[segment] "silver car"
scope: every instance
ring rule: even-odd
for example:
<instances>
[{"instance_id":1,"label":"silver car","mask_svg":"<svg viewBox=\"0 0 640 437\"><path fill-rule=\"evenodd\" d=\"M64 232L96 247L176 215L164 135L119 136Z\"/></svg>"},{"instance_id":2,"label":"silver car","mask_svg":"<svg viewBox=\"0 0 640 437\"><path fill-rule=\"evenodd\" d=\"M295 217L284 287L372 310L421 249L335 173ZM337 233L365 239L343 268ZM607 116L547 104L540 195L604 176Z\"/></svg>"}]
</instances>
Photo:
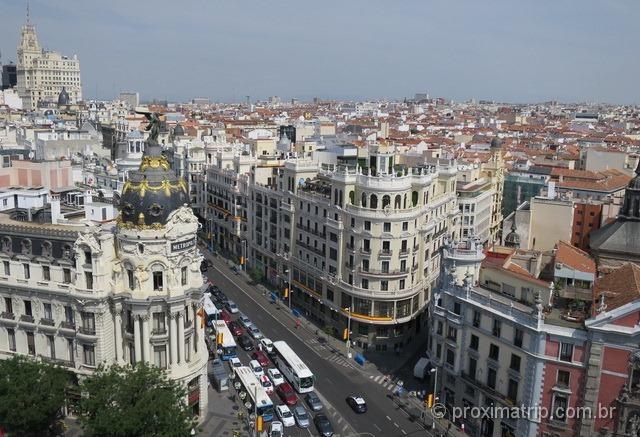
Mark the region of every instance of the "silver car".
<instances>
[{"instance_id":1,"label":"silver car","mask_svg":"<svg viewBox=\"0 0 640 437\"><path fill-rule=\"evenodd\" d=\"M298 427L302 428L306 428L310 426L310 416L302 405L298 405L293 409L293 414Z\"/></svg>"},{"instance_id":2,"label":"silver car","mask_svg":"<svg viewBox=\"0 0 640 437\"><path fill-rule=\"evenodd\" d=\"M310 392L306 395L305 399L307 404L311 410L311 411L315 412L323 410L323 406L322 402L315 392Z\"/></svg>"}]
</instances>

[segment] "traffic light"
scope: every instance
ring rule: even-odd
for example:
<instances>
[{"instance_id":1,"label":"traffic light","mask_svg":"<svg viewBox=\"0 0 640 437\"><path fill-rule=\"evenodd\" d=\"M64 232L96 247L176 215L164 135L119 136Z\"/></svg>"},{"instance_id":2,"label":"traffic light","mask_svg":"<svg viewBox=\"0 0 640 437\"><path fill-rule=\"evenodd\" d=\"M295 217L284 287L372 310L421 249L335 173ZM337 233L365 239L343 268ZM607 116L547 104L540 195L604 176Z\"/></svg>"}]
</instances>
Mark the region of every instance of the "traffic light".
<instances>
[{"instance_id":1,"label":"traffic light","mask_svg":"<svg viewBox=\"0 0 640 437\"><path fill-rule=\"evenodd\" d=\"M349 336L348 328L344 328L343 333L343 340L348 340Z\"/></svg>"},{"instance_id":2,"label":"traffic light","mask_svg":"<svg viewBox=\"0 0 640 437\"><path fill-rule=\"evenodd\" d=\"M216 343L219 345L223 344L223 333L217 333L216 336Z\"/></svg>"},{"instance_id":3,"label":"traffic light","mask_svg":"<svg viewBox=\"0 0 640 437\"><path fill-rule=\"evenodd\" d=\"M433 399L434 395L433 394L429 394L426 399L426 407L428 408L432 408L434 403Z\"/></svg>"},{"instance_id":4,"label":"traffic light","mask_svg":"<svg viewBox=\"0 0 640 437\"><path fill-rule=\"evenodd\" d=\"M244 257L241 256L240 259L240 265L244 265Z\"/></svg>"},{"instance_id":5,"label":"traffic light","mask_svg":"<svg viewBox=\"0 0 640 437\"><path fill-rule=\"evenodd\" d=\"M262 416L260 414L256 419L256 429L258 432L262 432L264 428L264 421Z\"/></svg>"},{"instance_id":6,"label":"traffic light","mask_svg":"<svg viewBox=\"0 0 640 437\"><path fill-rule=\"evenodd\" d=\"M288 298L289 292L289 288L287 287L285 287L284 292L284 298Z\"/></svg>"}]
</instances>

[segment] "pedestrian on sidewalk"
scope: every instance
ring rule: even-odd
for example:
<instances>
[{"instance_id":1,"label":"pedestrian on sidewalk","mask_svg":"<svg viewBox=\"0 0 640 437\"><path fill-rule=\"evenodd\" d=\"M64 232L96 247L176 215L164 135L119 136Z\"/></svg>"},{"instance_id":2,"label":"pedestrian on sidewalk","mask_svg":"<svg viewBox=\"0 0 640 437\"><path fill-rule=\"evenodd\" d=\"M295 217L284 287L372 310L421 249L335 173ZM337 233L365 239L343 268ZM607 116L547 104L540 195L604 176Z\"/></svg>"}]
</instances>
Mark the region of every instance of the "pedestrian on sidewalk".
<instances>
[{"instance_id":1,"label":"pedestrian on sidewalk","mask_svg":"<svg viewBox=\"0 0 640 437\"><path fill-rule=\"evenodd\" d=\"M298 319L296 319L295 325L296 329L298 329L300 325L300 320Z\"/></svg>"}]
</instances>

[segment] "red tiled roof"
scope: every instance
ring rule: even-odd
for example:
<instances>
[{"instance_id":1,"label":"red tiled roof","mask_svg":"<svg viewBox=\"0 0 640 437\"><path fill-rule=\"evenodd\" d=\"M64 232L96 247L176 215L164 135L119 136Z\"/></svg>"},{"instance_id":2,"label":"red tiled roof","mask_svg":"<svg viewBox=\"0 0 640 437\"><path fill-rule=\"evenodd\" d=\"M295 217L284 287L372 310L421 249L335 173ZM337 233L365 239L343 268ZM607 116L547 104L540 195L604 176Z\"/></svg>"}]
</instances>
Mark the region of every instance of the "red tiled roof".
<instances>
[{"instance_id":1,"label":"red tiled roof","mask_svg":"<svg viewBox=\"0 0 640 437\"><path fill-rule=\"evenodd\" d=\"M633 263L627 263L595 281L594 294L595 292L595 300L598 301L601 294L605 293L605 302L608 311L617 308L640 298L640 266Z\"/></svg>"},{"instance_id":2,"label":"red tiled roof","mask_svg":"<svg viewBox=\"0 0 640 437\"><path fill-rule=\"evenodd\" d=\"M556 246L555 260L576 270L589 273L596 273L596 268L595 261L585 252L568 243L560 240Z\"/></svg>"}]
</instances>

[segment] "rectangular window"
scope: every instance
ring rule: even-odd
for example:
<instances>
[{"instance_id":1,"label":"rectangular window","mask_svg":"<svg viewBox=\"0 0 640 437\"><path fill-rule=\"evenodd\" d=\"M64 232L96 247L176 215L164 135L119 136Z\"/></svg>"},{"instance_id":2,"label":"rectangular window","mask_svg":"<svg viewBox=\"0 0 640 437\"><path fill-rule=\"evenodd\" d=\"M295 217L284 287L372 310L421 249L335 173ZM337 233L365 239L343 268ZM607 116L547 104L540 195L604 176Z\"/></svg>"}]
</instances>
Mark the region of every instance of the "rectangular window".
<instances>
[{"instance_id":1,"label":"rectangular window","mask_svg":"<svg viewBox=\"0 0 640 437\"><path fill-rule=\"evenodd\" d=\"M127 276L129 289L132 290L134 289L134 275L133 270L129 269L127 269Z\"/></svg>"},{"instance_id":2,"label":"rectangular window","mask_svg":"<svg viewBox=\"0 0 640 437\"><path fill-rule=\"evenodd\" d=\"M437 326L437 333L438 335L442 335L443 331L443 323L440 321L438 321Z\"/></svg>"},{"instance_id":3,"label":"rectangular window","mask_svg":"<svg viewBox=\"0 0 640 437\"><path fill-rule=\"evenodd\" d=\"M162 312L157 312L153 314L153 333L157 334L161 334L165 332L166 328L165 323L165 314Z\"/></svg>"},{"instance_id":4,"label":"rectangular window","mask_svg":"<svg viewBox=\"0 0 640 437\"><path fill-rule=\"evenodd\" d=\"M366 239L364 239L363 242L363 251L367 253L371 252L370 251L370 240Z\"/></svg>"},{"instance_id":5,"label":"rectangular window","mask_svg":"<svg viewBox=\"0 0 640 437\"><path fill-rule=\"evenodd\" d=\"M27 263L23 263L24 278L26 279L30 279L30 265Z\"/></svg>"},{"instance_id":6,"label":"rectangular window","mask_svg":"<svg viewBox=\"0 0 640 437\"><path fill-rule=\"evenodd\" d=\"M86 251L84 252L85 264L91 265L92 263L92 255L91 251Z\"/></svg>"},{"instance_id":7,"label":"rectangular window","mask_svg":"<svg viewBox=\"0 0 640 437\"><path fill-rule=\"evenodd\" d=\"M31 301L27 300L24 301L25 310L25 314L28 316L32 316L32 306Z\"/></svg>"},{"instance_id":8,"label":"rectangular window","mask_svg":"<svg viewBox=\"0 0 640 437\"><path fill-rule=\"evenodd\" d=\"M15 352L16 350L16 344L15 331L12 327L7 329L9 350Z\"/></svg>"},{"instance_id":9,"label":"rectangular window","mask_svg":"<svg viewBox=\"0 0 640 437\"><path fill-rule=\"evenodd\" d=\"M487 386L491 388L491 389L495 389L496 383L496 370L491 368L488 368L487 377Z\"/></svg>"},{"instance_id":10,"label":"rectangular window","mask_svg":"<svg viewBox=\"0 0 640 437\"><path fill-rule=\"evenodd\" d=\"M5 304L6 312L12 314L13 312L12 302L12 298L10 297L5 297L4 300Z\"/></svg>"},{"instance_id":11,"label":"rectangular window","mask_svg":"<svg viewBox=\"0 0 640 437\"><path fill-rule=\"evenodd\" d=\"M337 234L333 233L329 233L330 241L334 242L338 242L338 238Z\"/></svg>"},{"instance_id":12,"label":"rectangular window","mask_svg":"<svg viewBox=\"0 0 640 437\"><path fill-rule=\"evenodd\" d=\"M515 403L517 399L518 389L518 383L517 381L513 379L509 379L508 385L507 396L508 399Z\"/></svg>"},{"instance_id":13,"label":"rectangular window","mask_svg":"<svg viewBox=\"0 0 640 437\"><path fill-rule=\"evenodd\" d=\"M47 341L48 356L53 359L57 358L56 357L55 350L55 339L53 335L46 335Z\"/></svg>"},{"instance_id":14,"label":"rectangular window","mask_svg":"<svg viewBox=\"0 0 640 437\"><path fill-rule=\"evenodd\" d=\"M383 231L386 232L391 232L391 223L389 222L384 222L383 227Z\"/></svg>"},{"instance_id":15,"label":"rectangular window","mask_svg":"<svg viewBox=\"0 0 640 437\"><path fill-rule=\"evenodd\" d=\"M93 276L92 272L86 271L85 272L85 276L86 288L90 290L94 289L93 288Z\"/></svg>"},{"instance_id":16,"label":"rectangular window","mask_svg":"<svg viewBox=\"0 0 640 437\"><path fill-rule=\"evenodd\" d=\"M27 332L26 334L27 336L28 354L33 355L35 355L36 351L35 346L35 342L34 333L32 332Z\"/></svg>"},{"instance_id":17,"label":"rectangular window","mask_svg":"<svg viewBox=\"0 0 640 437\"><path fill-rule=\"evenodd\" d=\"M75 360L74 341L73 339L67 339L67 357L69 361L73 363Z\"/></svg>"},{"instance_id":18,"label":"rectangular window","mask_svg":"<svg viewBox=\"0 0 640 437\"><path fill-rule=\"evenodd\" d=\"M8 261L3 261L4 270L4 274L8 276L10 275L10 262Z\"/></svg>"},{"instance_id":19,"label":"rectangular window","mask_svg":"<svg viewBox=\"0 0 640 437\"><path fill-rule=\"evenodd\" d=\"M475 335L472 334L471 337L470 342L470 346L469 344L470 349L477 351L479 346L479 337Z\"/></svg>"},{"instance_id":20,"label":"rectangular window","mask_svg":"<svg viewBox=\"0 0 640 437\"><path fill-rule=\"evenodd\" d=\"M185 341L185 362L190 362L191 356L191 340L190 338Z\"/></svg>"},{"instance_id":21,"label":"rectangular window","mask_svg":"<svg viewBox=\"0 0 640 437\"><path fill-rule=\"evenodd\" d=\"M181 268L181 284L182 286L186 286L187 284L187 268L186 266Z\"/></svg>"},{"instance_id":22,"label":"rectangular window","mask_svg":"<svg viewBox=\"0 0 640 437\"><path fill-rule=\"evenodd\" d=\"M442 348L441 344L438 343L436 346L436 355L437 359L440 359L442 354L441 352Z\"/></svg>"},{"instance_id":23,"label":"rectangular window","mask_svg":"<svg viewBox=\"0 0 640 437\"><path fill-rule=\"evenodd\" d=\"M518 347L522 347L523 341L523 335L524 335L523 331L517 328L516 327L514 334L514 345Z\"/></svg>"},{"instance_id":24,"label":"rectangular window","mask_svg":"<svg viewBox=\"0 0 640 437\"><path fill-rule=\"evenodd\" d=\"M63 283L67 284L71 283L71 272L69 268L63 268Z\"/></svg>"},{"instance_id":25,"label":"rectangular window","mask_svg":"<svg viewBox=\"0 0 640 437\"><path fill-rule=\"evenodd\" d=\"M400 281L399 279L399 288L400 290L404 290L405 288L405 279L401 279Z\"/></svg>"},{"instance_id":26,"label":"rectangular window","mask_svg":"<svg viewBox=\"0 0 640 437\"><path fill-rule=\"evenodd\" d=\"M157 271L153 272L153 286L155 291L162 291L163 287L163 272L161 271Z\"/></svg>"},{"instance_id":27,"label":"rectangular window","mask_svg":"<svg viewBox=\"0 0 640 437\"><path fill-rule=\"evenodd\" d=\"M569 343L561 343L560 358L561 361L572 362L573 349L573 345Z\"/></svg>"},{"instance_id":28,"label":"rectangular window","mask_svg":"<svg viewBox=\"0 0 640 437\"><path fill-rule=\"evenodd\" d=\"M492 331L493 335L494 336L499 338L501 334L501 321L497 319L494 319L493 322L493 327Z\"/></svg>"},{"instance_id":29,"label":"rectangular window","mask_svg":"<svg viewBox=\"0 0 640 437\"><path fill-rule=\"evenodd\" d=\"M95 334L95 315L94 313L86 312L81 312L82 326L83 331L87 334L91 335Z\"/></svg>"},{"instance_id":30,"label":"rectangular window","mask_svg":"<svg viewBox=\"0 0 640 437\"><path fill-rule=\"evenodd\" d=\"M43 303L43 308L44 318L47 319L51 320L53 319L52 312L52 307L50 303Z\"/></svg>"},{"instance_id":31,"label":"rectangular window","mask_svg":"<svg viewBox=\"0 0 640 437\"><path fill-rule=\"evenodd\" d=\"M459 315L461 314L461 306L459 302L455 302L454 305L453 310L454 314Z\"/></svg>"},{"instance_id":32,"label":"rectangular window","mask_svg":"<svg viewBox=\"0 0 640 437\"><path fill-rule=\"evenodd\" d=\"M381 284L381 291L388 291L388 281L386 280L382 280L380 284Z\"/></svg>"},{"instance_id":33,"label":"rectangular window","mask_svg":"<svg viewBox=\"0 0 640 437\"><path fill-rule=\"evenodd\" d=\"M521 363L521 357L517 355L513 354L511 356L510 369L514 370L514 371L518 372L520 371Z\"/></svg>"},{"instance_id":34,"label":"rectangular window","mask_svg":"<svg viewBox=\"0 0 640 437\"><path fill-rule=\"evenodd\" d=\"M455 356L454 352L450 349L447 349L446 352L446 361L450 366L454 366Z\"/></svg>"},{"instance_id":35,"label":"rectangular window","mask_svg":"<svg viewBox=\"0 0 640 437\"><path fill-rule=\"evenodd\" d=\"M565 422L567 417L566 416L568 404L568 396L564 394L554 393L553 397L552 406L552 410L551 414L553 414L554 419L561 422Z\"/></svg>"},{"instance_id":36,"label":"rectangular window","mask_svg":"<svg viewBox=\"0 0 640 437\"><path fill-rule=\"evenodd\" d=\"M369 283L368 279L362 279L362 280L361 284L363 289L368 289L369 287Z\"/></svg>"},{"instance_id":37,"label":"rectangular window","mask_svg":"<svg viewBox=\"0 0 640 437\"><path fill-rule=\"evenodd\" d=\"M48 266L42 266L42 272L43 280L46 281L50 281L50 267Z\"/></svg>"},{"instance_id":38,"label":"rectangular window","mask_svg":"<svg viewBox=\"0 0 640 437\"><path fill-rule=\"evenodd\" d=\"M364 230L369 231L371 230L371 222L369 221L364 221Z\"/></svg>"},{"instance_id":39,"label":"rectangular window","mask_svg":"<svg viewBox=\"0 0 640 437\"><path fill-rule=\"evenodd\" d=\"M84 364L90 366L95 366L95 350L94 346L90 345L83 345Z\"/></svg>"},{"instance_id":40,"label":"rectangular window","mask_svg":"<svg viewBox=\"0 0 640 437\"><path fill-rule=\"evenodd\" d=\"M154 349L154 361L156 366L164 370L167 366L166 347L167 346L155 346Z\"/></svg>"},{"instance_id":41,"label":"rectangular window","mask_svg":"<svg viewBox=\"0 0 640 437\"><path fill-rule=\"evenodd\" d=\"M408 231L408 222L402 222L402 231Z\"/></svg>"},{"instance_id":42,"label":"rectangular window","mask_svg":"<svg viewBox=\"0 0 640 437\"><path fill-rule=\"evenodd\" d=\"M489 358L495 361L498 361L499 357L499 347L496 345L491 343L489 353Z\"/></svg>"},{"instance_id":43,"label":"rectangular window","mask_svg":"<svg viewBox=\"0 0 640 437\"><path fill-rule=\"evenodd\" d=\"M570 379L570 372L568 371L562 370L558 370L556 385L559 387L563 388L567 388L569 387Z\"/></svg>"},{"instance_id":44,"label":"rectangular window","mask_svg":"<svg viewBox=\"0 0 640 437\"><path fill-rule=\"evenodd\" d=\"M473 314L473 326L476 327L480 327L481 321L481 315L478 311L474 311Z\"/></svg>"},{"instance_id":45,"label":"rectangular window","mask_svg":"<svg viewBox=\"0 0 640 437\"><path fill-rule=\"evenodd\" d=\"M338 249L331 247L329 251L329 255L330 259L336 261L337 259L338 253L337 255L337 250Z\"/></svg>"},{"instance_id":46,"label":"rectangular window","mask_svg":"<svg viewBox=\"0 0 640 437\"><path fill-rule=\"evenodd\" d=\"M448 329L447 337L448 339L453 341L457 341L457 329L451 326L449 326Z\"/></svg>"},{"instance_id":47,"label":"rectangular window","mask_svg":"<svg viewBox=\"0 0 640 437\"><path fill-rule=\"evenodd\" d=\"M477 362L475 358L469 357L468 374L471 378L475 380L476 376L477 366Z\"/></svg>"}]
</instances>

